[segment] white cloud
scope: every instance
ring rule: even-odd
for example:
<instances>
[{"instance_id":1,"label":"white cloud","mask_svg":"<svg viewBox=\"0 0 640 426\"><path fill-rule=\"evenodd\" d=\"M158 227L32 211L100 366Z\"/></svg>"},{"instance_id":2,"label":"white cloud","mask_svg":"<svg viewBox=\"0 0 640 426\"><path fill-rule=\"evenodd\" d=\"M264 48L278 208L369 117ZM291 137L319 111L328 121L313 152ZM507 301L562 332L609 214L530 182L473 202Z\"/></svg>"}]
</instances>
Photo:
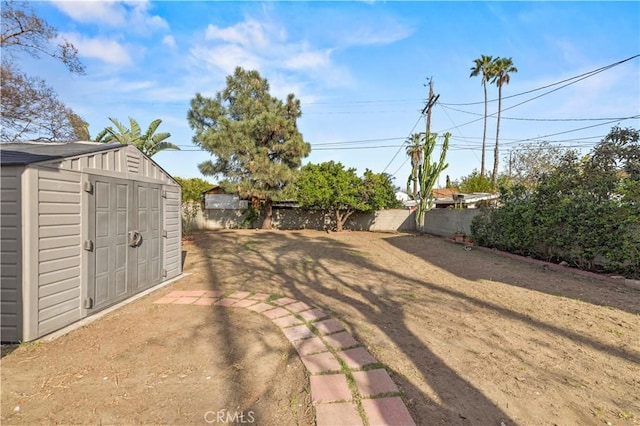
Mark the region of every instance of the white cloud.
<instances>
[{"instance_id":1,"label":"white cloud","mask_svg":"<svg viewBox=\"0 0 640 426\"><path fill-rule=\"evenodd\" d=\"M253 18L249 18L232 26L224 27L209 24L204 33L204 43L196 44L190 51L194 63L205 63L207 70L218 70L230 75L237 66L249 69L256 69L264 76L273 77L280 75L293 82L314 80L331 87L343 87L349 85L353 80L344 68L334 63L332 58L333 48L310 46L306 39L291 40L288 36L285 28L268 20L261 22Z\"/></svg>"},{"instance_id":2,"label":"white cloud","mask_svg":"<svg viewBox=\"0 0 640 426\"><path fill-rule=\"evenodd\" d=\"M150 3L146 1L117 1L95 0L74 1L60 0L54 0L52 3L59 9L76 21L83 23L93 23L105 26L120 28L126 28L140 34L144 34L153 31L162 30L166 30L170 27L167 22L159 16L149 14Z\"/></svg>"},{"instance_id":3,"label":"white cloud","mask_svg":"<svg viewBox=\"0 0 640 426\"><path fill-rule=\"evenodd\" d=\"M176 47L176 43L175 38L171 35L165 35L162 40L162 44L170 48L170 49L174 49Z\"/></svg>"},{"instance_id":4,"label":"white cloud","mask_svg":"<svg viewBox=\"0 0 640 426\"><path fill-rule=\"evenodd\" d=\"M91 38L75 33L66 33L60 35L72 43L78 50L80 57L86 57L95 58L107 63L115 65L128 65L132 63L132 58L125 47L116 41L111 39L101 38Z\"/></svg>"},{"instance_id":5,"label":"white cloud","mask_svg":"<svg viewBox=\"0 0 640 426\"><path fill-rule=\"evenodd\" d=\"M234 26L225 28L220 28L212 24L207 27L205 34L205 40L220 40L229 43L237 44L249 48L263 48L268 46L273 33L268 26L253 19L249 19ZM268 31L272 34L267 34Z\"/></svg>"},{"instance_id":6,"label":"white cloud","mask_svg":"<svg viewBox=\"0 0 640 426\"><path fill-rule=\"evenodd\" d=\"M331 49L326 49L322 51L304 51L294 55L286 60L283 65L287 68L294 70L311 69L330 65L331 60L330 56L332 51Z\"/></svg>"}]
</instances>

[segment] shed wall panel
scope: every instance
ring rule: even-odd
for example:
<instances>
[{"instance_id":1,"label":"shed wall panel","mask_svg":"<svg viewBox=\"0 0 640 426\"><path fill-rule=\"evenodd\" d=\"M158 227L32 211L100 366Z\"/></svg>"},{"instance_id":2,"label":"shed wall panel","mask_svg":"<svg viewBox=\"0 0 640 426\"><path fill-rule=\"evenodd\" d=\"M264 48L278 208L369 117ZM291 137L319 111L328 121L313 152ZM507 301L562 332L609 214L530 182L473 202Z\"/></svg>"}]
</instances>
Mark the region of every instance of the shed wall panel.
<instances>
[{"instance_id":1,"label":"shed wall panel","mask_svg":"<svg viewBox=\"0 0 640 426\"><path fill-rule=\"evenodd\" d=\"M82 173L61 170L54 171L44 167L39 170L38 181L38 303L38 331L39 335L61 328L69 324L69 318L79 319L81 314L80 304L81 296L81 225ZM79 167L80 161L63 162L63 167ZM105 161L110 162L108 154Z\"/></svg>"},{"instance_id":2,"label":"shed wall panel","mask_svg":"<svg viewBox=\"0 0 640 426\"><path fill-rule=\"evenodd\" d=\"M181 273L181 223L180 219L181 211L181 195L179 187L169 187L165 186L164 188L166 195L164 202L164 215L163 213L164 222L163 226L167 233L165 240L164 251L164 268L167 273L167 278L175 277Z\"/></svg>"},{"instance_id":3,"label":"shed wall panel","mask_svg":"<svg viewBox=\"0 0 640 426\"><path fill-rule=\"evenodd\" d=\"M21 268L22 264L21 259L22 254L21 245L21 205L20 200L21 187L20 178L23 167L8 166L0 168L0 292L0 341L18 341L21 336L21 332L18 328L20 323L19 319L21 299L21 287L22 279Z\"/></svg>"},{"instance_id":4,"label":"shed wall panel","mask_svg":"<svg viewBox=\"0 0 640 426\"><path fill-rule=\"evenodd\" d=\"M81 314L81 310L76 306L79 305L79 301L76 301L70 305L76 305L75 309L72 309L58 314L47 319L41 320L39 324L39 334L42 335L55 331L61 328L59 324L63 324L67 325L79 320L82 318Z\"/></svg>"}]
</instances>

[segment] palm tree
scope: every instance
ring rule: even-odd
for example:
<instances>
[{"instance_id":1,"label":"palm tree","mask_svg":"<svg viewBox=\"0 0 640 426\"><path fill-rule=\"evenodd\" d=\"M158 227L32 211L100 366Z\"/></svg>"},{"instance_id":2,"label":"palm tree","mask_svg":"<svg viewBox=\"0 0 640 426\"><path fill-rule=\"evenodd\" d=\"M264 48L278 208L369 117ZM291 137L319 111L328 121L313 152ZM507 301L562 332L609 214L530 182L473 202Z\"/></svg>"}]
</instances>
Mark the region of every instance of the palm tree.
<instances>
[{"instance_id":1,"label":"palm tree","mask_svg":"<svg viewBox=\"0 0 640 426\"><path fill-rule=\"evenodd\" d=\"M492 176L492 187L495 188L496 184L498 170L499 156L499 135L501 111L502 85L510 83L510 73L514 73L517 72L517 68L513 64L512 58L496 58L493 64L491 72L492 75L491 82L496 84L498 88L498 107L496 133L496 139L494 151L494 162Z\"/></svg>"},{"instance_id":2,"label":"palm tree","mask_svg":"<svg viewBox=\"0 0 640 426\"><path fill-rule=\"evenodd\" d=\"M409 182L407 183L413 182L413 191L412 195L414 200L417 198L418 190L418 168L422 162L423 150L423 133L416 133L409 136L407 141L409 144L406 148L406 154L410 157L412 166L412 174L409 178ZM411 185L407 185L408 189Z\"/></svg>"},{"instance_id":3,"label":"palm tree","mask_svg":"<svg viewBox=\"0 0 640 426\"><path fill-rule=\"evenodd\" d=\"M493 59L492 56L481 55L481 57L474 60L475 66L471 68L471 72L470 77L482 76L481 83L484 90L484 122L481 159L481 175L484 176L485 172L485 150L486 142L487 120L488 116L487 105L488 101L487 94L487 82L493 77L492 72Z\"/></svg>"},{"instance_id":4,"label":"palm tree","mask_svg":"<svg viewBox=\"0 0 640 426\"><path fill-rule=\"evenodd\" d=\"M96 137L96 142L118 142L122 144L132 144L146 155L150 157L161 151L168 149L179 150L181 148L165 140L171 136L169 132L155 133L162 121L161 119L157 119L151 122L146 132L142 135L140 126L136 120L130 117L130 128L128 128L114 118L108 118L114 125L116 129L110 126L101 131Z\"/></svg>"}]
</instances>

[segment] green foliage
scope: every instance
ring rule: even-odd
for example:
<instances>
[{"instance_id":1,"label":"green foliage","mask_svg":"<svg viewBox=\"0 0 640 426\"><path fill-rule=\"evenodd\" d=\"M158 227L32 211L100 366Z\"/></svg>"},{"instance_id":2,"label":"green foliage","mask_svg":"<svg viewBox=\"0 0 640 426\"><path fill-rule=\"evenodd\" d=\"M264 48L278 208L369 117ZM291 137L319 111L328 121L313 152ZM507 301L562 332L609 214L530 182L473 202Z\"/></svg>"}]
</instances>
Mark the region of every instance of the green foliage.
<instances>
[{"instance_id":1,"label":"green foliage","mask_svg":"<svg viewBox=\"0 0 640 426\"><path fill-rule=\"evenodd\" d=\"M411 134L407 141L408 145L406 148L406 152L411 160L412 168L412 174L410 178L411 183L407 183L407 193L414 201L418 196L418 169L422 161L423 155L424 133Z\"/></svg>"},{"instance_id":2,"label":"green foliage","mask_svg":"<svg viewBox=\"0 0 640 426\"><path fill-rule=\"evenodd\" d=\"M579 159L573 151L565 154L554 169L541 176L536 187L531 190L521 183L501 191L501 208L487 210L473 220L471 229L474 239L479 244L550 261L565 261L582 269L613 271L635 277L640 277L640 199L638 189L640 170L637 166L640 150L638 132L631 129L614 128L586 159Z\"/></svg>"},{"instance_id":3,"label":"green foliage","mask_svg":"<svg viewBox=\"0 0 640 426\"><path fill-rule=\"evenodd\" d=\"M486 172L483 177L477 169L474 169L469 175L461 177L458 182L456 181L451 185L463 193L473 193L477 192L486 193L496 193L497 189L492 186L491 176ZM498 188L510 188L514 183L506 174L499 174L497 181Z\"/></svg>"},{"instance_id":4,"label":"green foliage","mask_svg":"<svg viewBox=\"0 0 640 426\"><path fill-rule=\"evenodd\" d=\"M258 221L260 217L260 210L251 204L250 204L247 209L243 212L244 218L241 224L240 223L240 228L244 228L244 229L252 227Z\"/></svg>"},{"instance_id":5,"label":"green foliage","mask_svg":"<svg viewBox=\"0 0 640 426\"><path fill-rule=\"evenodd\" d=\"M105 143L114 142L118 142L122 144L129 144L133 145L146 155L150 157L161 151L169 149L176 150L180 150L179 147L167 141L171 134L167 132L155 133L162 121L161 119L157 119L151 122L146 132L142 134L141 127L135 119L129 117L130 127L129 129L117 120L110 117L109 120L113 123L116 128L110 126L101 131L96 137L96 141Z\"/></svg>"},{"instance_id":6,"label":"green foliage","mask_svg":"<svg viewBox=\"0 0 640 426\"><path fill-rule=\"evenodd\" d=\"M416 227L419 230L423 223L425 212L432 208L433 200L433 188L441 172L449 166L445 161L449 143L450 133L445 133L440 157L438 162L431 162L431 156L435 148L437 138L437 134L429 134L423 147L423 153L422 164L419 164L417 172L419 187L420 188L417 200L417 209L415 217ZM407 186L409 187L414 171L410 175Z\"/></svg>"},{"instance_id":7,"label":"green foliage","mask_svg":"<svg viewBox=\"0 0 640 426\"><path fill-rule=\"evenodd\" d=\"M214 155L216 160L200 163L199 168L204 175L220 175L226 178L220 185L227 191L237 193L243 197L256 197L265 202L265 220L262 228L271 228L271 201L280 197L294 183L302 159L310 153L310 145L304 141L295 121L301 116L300 102L291 93L284 102L270 95L268 82L256 71L248 71L237 66L233 75L227 77L225 89L217 93L214 98L207 98L198 93L191 101L191 108L188 114L189 124L195 132L193 142Z\"/></svg>"},{"instance_id":8,"label":"green foliage","mask_svg":"<svg viewBox=\"0 0 640 426\"><path fill-rule=\"evenodd\" d=\"M192 233L196 226L196 219L200 211L201 205L194 203L184 203L182 206L182 233L184 237L190 237Z\"/></svg>"},{"instance_id":9,"label":"green foliage","mask_svg":"<svg viewBox=\"0 0 640 426\"><path fill-rule=\"evenodd\" d=\"M174 179L182 186L182 203L189 202L201 204L203 201L203 192L210 190L216 186L201 178L182 178L174 175Z\"/></svg>"},{"instance_id":10,"label":"green foliage","mask_svg":"<svg viewBox=\"0 0 640 426\"><path fill-rule=\"evenodd\" d=\"M319 164L308 164L303 167L296 183L297 191L297 200L302 208L322 211L335 217L337 231L341 231L348 218L356 211L370 211L398 206L390 176L383 173L377 174L367 169L363 178L358 177L355 168L345 169L343 165L338 162L330 161Z\"/></svg>"},{"instance_id":11,"label":"green foliage","mask_svg":"<svg viewBox=\"0 0 640 426\"><path fill-rule=\"evenodd\" d=\"M384 173L375 173L368 169L366 169L363 178L363 197L370 210L376 210L402 207L402 203L396 198L392 175Z\"/></svg>"},{"instance_id":12,"label":"green foliage","mask_svg":"<svg viewBox=\"0 0 640 426\"><path fill-rule=\"evenodd\" d=\"M474 169L470 175L461 177L459 181L455 183L455 187L462 193L487 192L493 192L493 189L490 175L486 174L483 177L477 169Z\"/></svg>"},{"instance_id":13,"label":"green foliage","mask_svg":"<svg viewBox=\"0 0 640 426\"><path fill-rule=\"evenodd\" d=\"M540 177L554 170L559 164L564 155L571 151L577 154L575 151L559 146L550 144L549 142L543 142L538 144L532 143L519 145L504 158L508 165L509 177L513 183L520 183L531 189L536 186ZM497 185L500 186L500 181Z\"/></svg>"}]
</instances>

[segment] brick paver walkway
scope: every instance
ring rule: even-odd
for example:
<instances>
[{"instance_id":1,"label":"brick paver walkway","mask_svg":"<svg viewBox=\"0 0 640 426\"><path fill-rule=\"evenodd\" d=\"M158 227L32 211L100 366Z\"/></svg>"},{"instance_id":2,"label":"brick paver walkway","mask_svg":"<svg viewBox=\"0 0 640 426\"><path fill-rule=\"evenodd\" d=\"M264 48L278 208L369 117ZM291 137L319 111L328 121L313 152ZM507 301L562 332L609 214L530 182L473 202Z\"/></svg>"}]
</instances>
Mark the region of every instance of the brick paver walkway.
<instances>
[{"instance_id":1,"label":"brick paver walkway","mask_svg":"<svg viewBox=\"0 0 640 426\"><path fill-rule=\"evenodd\" d=\"M386 371L368 351L346 331L341 323L318 308L287 297L276 298L266 294L257 294L246 291L237 291L227 295L220 291L174 291L153 303L160 304L237 307L247 309L266 316L279 328L297 351L310 374L311 397L316 409L316 426L363 425L365 418L370 426L387 425L416 425L400 396L399 390Z\"/></svg>"}]
</instances>

